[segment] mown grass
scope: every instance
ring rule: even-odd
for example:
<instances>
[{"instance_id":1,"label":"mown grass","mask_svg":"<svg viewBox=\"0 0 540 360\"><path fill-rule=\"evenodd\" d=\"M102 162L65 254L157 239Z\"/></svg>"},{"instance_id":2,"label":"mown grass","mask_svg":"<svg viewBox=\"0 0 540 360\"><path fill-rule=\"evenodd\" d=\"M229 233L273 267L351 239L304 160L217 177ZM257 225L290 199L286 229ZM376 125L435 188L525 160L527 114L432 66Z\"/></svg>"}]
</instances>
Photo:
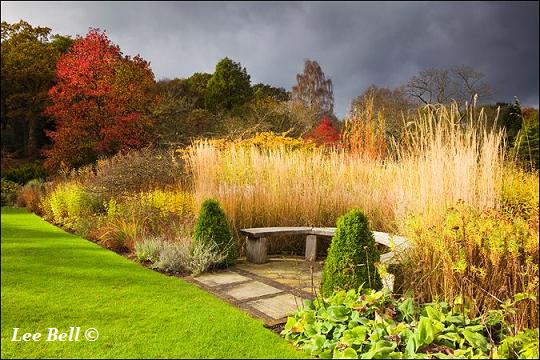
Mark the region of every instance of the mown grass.
<instances>
[{"instance_id":1,"label":"mown grass","mask_svg":"<svg viewBox=\"0 0 540 360\"><path fill-rule=\"evenodd\" d=\"M181 279L166 276L147 269L79 237L67 233L20 209L2 208L1 269L2 288L1 327L2 358L238 358L296 358L305 356L249 316ZM97 341L61 342L12 342L13 328L18 327L21 332L39 332L46 334L49 327L67 330L71 326L80 326L82 330L96 327L100 335Z\"/></svg>"}]
</instances>

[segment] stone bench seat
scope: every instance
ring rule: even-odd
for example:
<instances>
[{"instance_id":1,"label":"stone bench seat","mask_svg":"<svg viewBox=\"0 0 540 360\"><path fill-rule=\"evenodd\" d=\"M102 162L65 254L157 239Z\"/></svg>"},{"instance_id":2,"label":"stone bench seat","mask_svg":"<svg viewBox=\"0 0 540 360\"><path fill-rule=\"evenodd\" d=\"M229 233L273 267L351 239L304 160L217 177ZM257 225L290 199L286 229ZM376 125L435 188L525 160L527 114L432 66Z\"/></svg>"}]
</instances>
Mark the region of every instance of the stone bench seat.
<instances>
[{"instance_id":1,"label":"stone bench seat","mask_svg":"<svg viewBox=\"0 0 540 360\"><path fill-rule=\"evenodd\" d=\"M316 260L317 246L317 236L324 237L334 237L337 228L329 227L324 228L310 227L265 227L263 228L250 228L242 229L239 231L247 237L246 248L246 254L249 262L258 263L266 263L268 260L267 250L268 246L267 242L267 238L271 236L281 236L302 235L306 235L306 247L305 256L306 260L311 261ZM374 231L373 233L376 242L390 248L394 248L394 250L381 255L381 262L388 264L397 262L396 256L396 251L404 249L408 246L407 240L403 237L399 236L392 236L387 233Z\"/></svg>"}]
</instances>

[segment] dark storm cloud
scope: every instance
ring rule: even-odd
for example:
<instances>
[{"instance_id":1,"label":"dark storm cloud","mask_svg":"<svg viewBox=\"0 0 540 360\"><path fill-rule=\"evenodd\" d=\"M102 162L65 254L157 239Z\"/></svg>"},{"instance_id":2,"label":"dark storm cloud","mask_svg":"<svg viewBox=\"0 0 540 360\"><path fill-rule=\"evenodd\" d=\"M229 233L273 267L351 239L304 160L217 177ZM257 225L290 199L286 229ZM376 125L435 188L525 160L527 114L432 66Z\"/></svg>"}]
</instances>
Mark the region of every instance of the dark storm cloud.
<instances>
[{"instance_id":1,"label":"dark storm cloud","mask_svg":"<svg viewBox=\"0 0 540 360\"><path fill-rule=\"evenodd\" d=\"M197 3L165 2L125 2L21 3L1 2L2 20L14 22L22 18L34 25L50 26L56 34L85 34L89 27L105 28L110 37L127 54L140 54L151 63L157 78L186 77L197 71L212 72L217 61L226 55L248 68L254 83L263 82L290 89L295 81L295 75L302 70L304 58L316 59L327 75L333 79L337 113L342 116L346 111L351 99L359 94L371 83L383 86L398 86L421 69L466 64L486 74L486 79L495 86L496 93L492 100L511 101L515 95L526 105L538 106L539 28L538 3L473 2L459 3L414 3L392 2L373 3L335 2L282 3L262 2Z\"/></svg>"}]
</instances>

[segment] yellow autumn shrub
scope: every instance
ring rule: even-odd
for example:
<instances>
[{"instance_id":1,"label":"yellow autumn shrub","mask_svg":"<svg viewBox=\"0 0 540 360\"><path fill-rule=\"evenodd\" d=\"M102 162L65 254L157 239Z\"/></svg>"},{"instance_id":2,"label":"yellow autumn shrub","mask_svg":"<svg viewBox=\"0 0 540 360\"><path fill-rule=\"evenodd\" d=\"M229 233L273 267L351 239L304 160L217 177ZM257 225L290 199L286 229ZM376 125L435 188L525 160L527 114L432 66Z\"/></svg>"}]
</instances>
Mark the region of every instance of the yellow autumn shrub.
<instances>
[{"instance_id":1,"label":"yellow autumn shrub","mask_svg":"<svg viewBox=\"0 0 540 360\"><path fill-rule=\"evenodd\" d=\"M481 314L500 305L505 300L521 293L529 293L537 300L539 279L538 264L539 259L538 228L521 217L491 209L482 211L461 203L448 210L443 220L435 224L419 215L409 217L406 235L413 246L403 258L403 267L408 270L403 271L403 290L412 289L426 302L437 298L449 300L463 295L471 301L471 310L476 314ZM538 326L538 309L536 300L523 303L518 310L519 326L534 327Z\"/></svg>"}]
</instances>

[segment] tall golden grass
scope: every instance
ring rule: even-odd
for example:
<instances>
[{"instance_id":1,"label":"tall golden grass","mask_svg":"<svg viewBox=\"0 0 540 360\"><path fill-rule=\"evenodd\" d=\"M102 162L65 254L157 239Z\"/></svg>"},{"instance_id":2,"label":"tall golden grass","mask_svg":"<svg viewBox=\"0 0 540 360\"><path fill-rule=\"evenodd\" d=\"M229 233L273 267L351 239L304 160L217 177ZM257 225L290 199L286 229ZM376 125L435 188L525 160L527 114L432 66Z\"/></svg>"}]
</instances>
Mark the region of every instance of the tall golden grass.
<instances>
[{"instance_id":1,"label":"tall golden grass","mask_svg":"<svg viewBox=\"0 0 540 360\"><path fill-rule=\"evenodd\" d=\"M448 207L460 200L479 208L494 208L498 207L504 160L502 132L483 128L480 119L461 121L457 106L442 107L428 108L418 115L417 121L408 125L403 139L394 145L395 158L372 157L339 149L273 147L269 149L230 142L227 146L215 146L209 141L197 142L188 154L197 208L204 199L211 197L219 199L234 228L261 226L334 226L337 218L352 207L358 207L367 214L376 230L398 233L408 215L421 213L430 218L440 218Z\"/></svg>"},{"instance_id":2,"label":"tall golden grass","mask_svg":"<svg viewBox=\"0 0 540 360\"><path fill-rule=\"evenodd\" d=\"M188 153L188 161L193 177L193 190L197 209L205 198L215 198L219 200L235 230L246 227L273 226L335 226L336 219L351 208L360 208L368 217L374 230L406 235L412 240L413 246L402 270L402 290L413 289L425 302L435 298L451 300L462 294L472 300L472 312L482 313L521 292L531 292L538 298L538 246L530 245L538 239L538 188L538 174L520 171L507 160L503 131L483 126L487 123L483 111L463 117L455 103L451 106L429 106L419 111L415 120L407 124L401 138L391 144L389 156L384 157L373 148L375 136L354 133L361 130L377 132L377 128L370 125L354 127L346 141L361 140L357 143L331 149L307 147L274 146L268 147L231 142L217 146L211 141L195 142ZM479 214L464 236L458 237L448 233L448 211L457 204ZM513 320L517 328L537 325L537 301L521 304ZM422 219L418 227L411 226L411 219ZM514 236L514 229L520 233Z\"/></svg>"},{"instance_id":3,"label":"tall golden grass","mask_svg":"<svg viewBox=\"0 0 540 360\"><path fill-rule=\"evenodd\" d=\"M373 97L367 97L362 105L355 108L350 115L345 120L342 133L343 144L349 153L372 159L377 159L385 156L387 151L386 130L385 120L382 109L376 112L375 110Z\"/></svg>"}]
</instances>

